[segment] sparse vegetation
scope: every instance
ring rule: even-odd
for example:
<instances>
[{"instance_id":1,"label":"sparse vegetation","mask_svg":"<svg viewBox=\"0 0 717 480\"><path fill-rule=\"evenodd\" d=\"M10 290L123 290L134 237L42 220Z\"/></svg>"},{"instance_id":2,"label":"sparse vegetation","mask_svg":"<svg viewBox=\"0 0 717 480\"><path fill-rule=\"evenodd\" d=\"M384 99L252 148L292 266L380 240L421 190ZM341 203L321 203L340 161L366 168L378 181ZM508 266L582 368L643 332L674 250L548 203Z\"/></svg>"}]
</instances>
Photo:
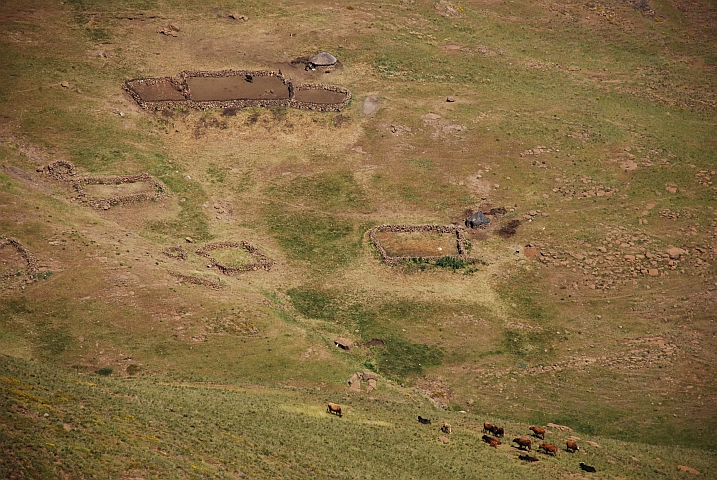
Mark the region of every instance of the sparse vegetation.
<instances>
[{"instance_id":1,"label":"sparse vegetation","mask_svg":"<svg viewBox=\"0 0 717 480\"><path fill-rule=\"evenodd\" d=\"M717 198L715 165L717 89L717 10L712 2L529 1L464 3L429 1L339 4L320 1L309 3L136 0L25 1L0 4L0 237L18 241L0 248L0 478L565 478L583 474L577 463L584 460L606 478L683 478L678 464L695 469L705 478L716 477L717 326ZM298 83L328 83L350 89L353 100L339 113L277 108L143 111L120 87L127 79L168 77L186 69L279 69ZM146 172L166 187L166 198L103 209L83 208L69 178L116 178ZM528 435L528 425L560 424L573 431L550 428L546 439L562 448L569 436L579 437L580 452L523 463L506 441L494 450L481 440L483 421L506 425L506 437ZM247 248L216 248L208 258L195 252L208 244L244 239L262 250L272 268L220 276L217 262L230 269L255 261ZM99 198L144 193L149 184L113 182L86 186L87 195ZM341 62L328 74L290 61L329 50ZM350 388L346 381L356 372L378 373L374 390ZM492 214L491 225L463 230L468 211ZM442 420L452 424L448 445L437 440ZM343 405L342 418L325 413L328 401ZM378 110L366 115L363 101L376 94ZM450 226L448 231L412 231L412 226ZM404 231L371 230L378 226L409 226ZM416 423L418 414L435 419L431 426ZM347 351L333 345L338 337L352 345Z\"/></svg>"}]
</instances>

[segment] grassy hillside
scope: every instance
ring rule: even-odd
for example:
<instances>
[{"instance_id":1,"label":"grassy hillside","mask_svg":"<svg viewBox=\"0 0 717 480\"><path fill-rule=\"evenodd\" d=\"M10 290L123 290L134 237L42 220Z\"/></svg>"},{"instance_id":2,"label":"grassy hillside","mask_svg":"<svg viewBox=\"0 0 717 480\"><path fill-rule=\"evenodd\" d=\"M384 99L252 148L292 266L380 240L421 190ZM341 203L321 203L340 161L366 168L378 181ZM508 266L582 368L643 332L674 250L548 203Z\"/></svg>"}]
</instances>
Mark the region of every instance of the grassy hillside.
<instances>
[{"instance_id":1,"label":"grassy hillside","mask_svg":"<svg viewBox=\"0 0 717 480\"><path fill-rule=\"evenodd\" d=\"M580 474L579 461L595 465L601 477L682 478L681 464L714 476L717 393L717 215L716 156L717 8L711 1L469 1L398 0L385 3L292 2L33 0L0 5L0 330L3 451L2 476L22 478L87 477L407 478L556 477ZM282 108L143 111L121 88L125 79L175 76L182 70L275 69L298 83L324 83L349 88L353 100L340 114ZM48 174L48 163L71 161L78 177L150 174L166 187L166 197L103 209L83 203L72 183ZM383 263L367 232L376 225L461 225L472 212L494 210L490 227L465 231L470 261L423 259L451 253L451 238L419 234L385 234L382 240L392 252L411 252L418 258L391 266ZM555 423L574 429L549 434L559 447L573 434L585 452L523 464L507 438L497 452L481 442L483 421L505 424L510 435L526 435L528 425ZM245 241L258 248L273 262L271 269L225 275L197 250L210 243ZM329 73L298 68L290 60L327 50L342 63ZM93 198L150 191L149 184L89 185L84 190ZM217 261L236 267L257 258L242 248L211 251ZM363 370L379 374L377 390L351 391L346 379ZM453 424L449 445L438 442L438 427L417 424L417 414ZM342 420L324 412L328 400L347 406ZM379 110L364 115L363 100L378 95ZM357 345L346 352L333 346L339 336ZM172 23L176 36L158 33Z\"/></svg>"}]
</instances>

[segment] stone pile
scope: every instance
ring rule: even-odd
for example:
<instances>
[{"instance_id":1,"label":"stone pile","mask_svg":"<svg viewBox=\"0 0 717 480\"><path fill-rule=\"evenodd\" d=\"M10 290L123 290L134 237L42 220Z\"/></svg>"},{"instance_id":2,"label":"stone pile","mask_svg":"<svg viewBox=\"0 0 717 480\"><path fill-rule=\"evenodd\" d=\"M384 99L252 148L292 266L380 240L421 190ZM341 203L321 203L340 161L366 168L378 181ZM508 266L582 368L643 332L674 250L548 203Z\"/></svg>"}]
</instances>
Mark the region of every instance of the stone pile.
<instances>
[{"instance_id":1,"label":"stone pile","mask_svg":"<svg viewBox=\"0 0 717 480\"><path fill-rule=\"evenodd\" d=\"M456 234L458 255L459 258L466 258L465 241L463 229L454 225L443 226L437 225L382 225L372 228L369 232L369 237L384 262L388 265L394 265L398 263L416 258L415 256L390 256L380 242L377 235L378 232L389 232L398 233L421 232L451 233ZM442 255L440 256L421 256L426 260L437 260L446 256Z\"/></svg>"},{"instance_id":2,"label":"stone pile","mask_svg":"<svg viewBox=\"0 0 717 480\"><path fill-rule=\"evenodd\" d=\"M45 171L48 175L57 180L62 181L67 181L72 179L70 177L76 176L76 169L73 163L63 160L58 160L49 164L43 168L39 169L41 171Z\"/></svg>"},{"instance_id":3,"label":"stone pile","mask_svg":"<svg viewBox=\"0 0 717 480\"><path fill-rule=\"evenodd\" d=\"M163 253L171 258L175 258L183 260L187 259L188 254L187 250L178 245L176 246L169 247L163 250Z\"/></svg>"}]
</instances>

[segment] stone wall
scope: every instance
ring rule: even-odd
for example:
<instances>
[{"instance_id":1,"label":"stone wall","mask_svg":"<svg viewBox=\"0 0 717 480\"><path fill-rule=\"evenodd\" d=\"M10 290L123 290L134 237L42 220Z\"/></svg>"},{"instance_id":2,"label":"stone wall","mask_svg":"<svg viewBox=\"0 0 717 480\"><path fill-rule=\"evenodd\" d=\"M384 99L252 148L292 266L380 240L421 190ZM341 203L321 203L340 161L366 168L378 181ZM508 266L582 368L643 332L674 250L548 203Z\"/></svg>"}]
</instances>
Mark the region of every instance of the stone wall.
<instances>
[{"instance_id":1,"label":"stone wall","mask_svg":"<svg viewBox=\"0 0 717 480\"><path fill-rule=\"evenodd\" d=\"M22 258L26 261L27 265L25 272L30 282L35 280L36 275L38 271L38 264L33 254L20 242L14 238L1 237L0 240L0 248L10 245L15 248ZM0 277L0 281L17 275L17 273L6 273Z\"/></svg>"},{"instance_id":2,"label":"stone wall","mask_svg":"<svg viewBox=\"0 0 717 480\"><path fill-rule=\"evenodd\" d=\"M81 177L74 180L73 187L77 192L80 202L95 208L107 210L112 206L132 204L142 201L155 200L166 196L166 188L148 173L140 173L142 174L108 177ZM154 193L141 193L122 196L99 198L88 197L83 188L83 185L115 185L123 183L136 183L138 182L144 182L149 184L154 187Z\"/></svg>"},{"instance_id":3,"label":"stone wall","mask_svg":"<svg viewBox=\"0 0 717 480\"><path fill-rule=\"evenodd\" d=\"M222 288L220 284L209 280L194 276L187 275L181 274L172 270L168 270L168 273L172 276L179 279L184 282L199 285L205 286L209 287L213 289L217 289Z\"/></svg>"},{"instance_id":4,"label":"stone wall","mask_svg":"<svg viewBox=\"0 0 717 480\"><path fill-rule=\"evenodd\" d=\"M280 71L221 70L223 71L184 71L179 73L180 82L170 77L135 79L124 81L123 87L142 108L149 110L169 110L179 107L183 107L204 110L215 108L227 109L231 108L236 109L254 107L272 107L283 106L300 109L327 112L339 112L349 103L352 94L346 89L342 87L324 84L300 84L296 86L282 75ZM245 75L260 76L274 76L282 80L289 90L289 99L241 99L221 101L195 101L190 99L186 79L192 77L218 77L241 76ZM182 93L187 100L147 101L143 100L132 87L141 84L154 84L161 81L173 83ZM312 89L321 89L345 94L345 98L342 102L334 103L327 103L302 102L294 100L294 90L309 90Z\"/></svg>"},{"instance_id":5,"label":"stone wall","mask_svg":"<svg viewBox=\"0 0 717 480\"><path fill-rule=\"evenodd\" d=\"M223 273L227 275L231 275L236 273L248 271L264 270L269 271L273 265L273 261L266 256L261 250L248 242L242 240L241 242L219 242L205 245L197 250L196 253L201 256L210 260L211 264L219 269ZM251 263L238 266L228 266L224 265L210 255L210 251L223 248L243 248L250 252L253 256L257 258L258 262Z\"/></svg>"},{"instance_id":6,"label":"stone wall","mask_svg":"<svg viewBox=\"0 0 717 480\"><path fill-rule=\"evenodd\" d=\"M369 238L379 253L384 262L389 265L394 265L401 262L418 258L414 256L390 256L380 242L377 235L378 232L389 232L398 233L421 232L455 233L458 253L457 258L466 258L465 241L463 229L454 225L443 226L437 225L381 225L373 228L369 231ZM441 256L420 256L425 260L437 260L446 256L446 254Z\"/></svg>"}]
</instances>

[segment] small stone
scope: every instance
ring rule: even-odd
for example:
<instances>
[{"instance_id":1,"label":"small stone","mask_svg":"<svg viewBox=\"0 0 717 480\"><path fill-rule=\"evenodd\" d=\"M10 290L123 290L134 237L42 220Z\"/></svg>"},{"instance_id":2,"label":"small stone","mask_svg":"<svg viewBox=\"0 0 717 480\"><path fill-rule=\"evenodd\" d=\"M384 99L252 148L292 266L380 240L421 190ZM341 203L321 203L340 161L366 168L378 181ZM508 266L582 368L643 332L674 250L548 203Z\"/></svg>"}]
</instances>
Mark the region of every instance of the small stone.
<instances>
[{"instance_id":1,"label":"small stone","mask_svg":"<svg viewBox=\"0 0 717 480\"><path fill-rule=\"evenodd\" d=\"M648 275L654 277L659 276L659 272L658 269L648 269Z\"/></svg>"},{"instance_id":2,"label":"small stone","mask_svg":"<svg viewBox=\"0 0 717 480\"><path fill-rule=\"evenodd\" d=\"M671 247L666 250L666 252L670 257L672 259L679 259L681 255L683 255L687 253L686 251L677 247Z\"/></svg>"},{"instance_id":3,"label":"small stone","mask_svg":"<svg viewBox=\"0 0 717 480\"><path fill-rule=\"evenodd\" d=\"M447 437L443 436L439 436L438 439L440 441L444 444L448 444L450 441Z\"/></svg>"},{"instance_id":4,"label":"small stone","mask_svg":"<svg viewBox=\"0 0 717 480\"><path fill-rule=\"evenodd\" d=\"M66 81L61 82L60 84L63 88L67 88L69 87L69 83Z\"/></svg>"},{"instance_id":5,"label":"small stone","mask_svg":"<svg viewBox=\"0 0 717 480\"><path fill-rule=\"evenodd\" d=\"M455 98L453 96L449 96L446 98L446 102L450 103L455 102Z\"/></svg>"},{"instance_id":6,"label":"small stone","mask_svg":"<svg viewBox=\"0 0 717 480\"><path fill-rule=\"evenodd\" d=\"M192 243L194 242L192 238L190 237L185 237L185 241L188 243Z\"/></svg>"},{"instance_id":7,"label":"small stone","mask_svg":"<svg viewBox=\"0 0 717 480\"><path fill-rule=\"evenodd\" d=\"M63 424L63 428L66 432L70 432L72 430L72 426L70 424L64 423Z\"/></svg>"}]
</instances>

